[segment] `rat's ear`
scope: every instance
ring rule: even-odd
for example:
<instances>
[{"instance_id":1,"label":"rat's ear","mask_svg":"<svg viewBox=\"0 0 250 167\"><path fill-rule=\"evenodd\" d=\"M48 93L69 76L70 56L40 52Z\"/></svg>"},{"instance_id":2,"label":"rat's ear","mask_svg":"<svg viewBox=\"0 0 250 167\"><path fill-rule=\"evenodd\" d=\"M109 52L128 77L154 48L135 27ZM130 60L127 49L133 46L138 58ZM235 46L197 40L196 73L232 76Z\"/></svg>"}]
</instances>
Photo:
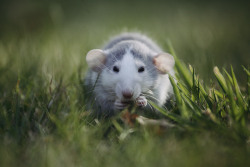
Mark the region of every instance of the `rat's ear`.
<instances>
[{"instance_id":1,"label":"rat's ear","mask_svg":"<svg viewBox=\"0 0 250 167\"><path fill-rule=\"evenodd\" d=\"M86 60L89 67L90 68L94 71L96 72L100 72L102 69L106 59L106 56L104 52L103 51L103 50L98 49L94 49L92 50L87 53Z\"/></svg>"},{"instance_id":2,"label":"rat's ear","mask_svg":"<svg viewBox=\"0 0 250 167\"><path fill-rule=\"evenodd\" d=\"M167 53L161 53L157 55L153 58L153 62L156 67L160 72L161 74L165 74L167 73L174 67L175 61L172 55L171 55Z\"/></svg>"}]
</instances>

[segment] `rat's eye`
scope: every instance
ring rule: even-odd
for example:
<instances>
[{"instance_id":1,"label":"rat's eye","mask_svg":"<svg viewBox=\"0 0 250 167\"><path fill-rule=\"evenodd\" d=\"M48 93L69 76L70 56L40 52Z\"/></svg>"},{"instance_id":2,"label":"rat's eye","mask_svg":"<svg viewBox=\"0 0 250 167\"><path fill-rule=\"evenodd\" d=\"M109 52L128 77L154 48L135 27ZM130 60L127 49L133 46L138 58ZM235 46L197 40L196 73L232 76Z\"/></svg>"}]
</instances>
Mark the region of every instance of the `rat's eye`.
<instances>
[{"instance_id":1,"label":"rat's eye","mask_svg":"<svg viewBox=\"0 0 250 167\"><path fill-rule=\"evenodd\" d=\"M145 68L144 67L140 67L138 70L139 74L140 73L144 72Z\"/></svg>"},{"instance_id":2,"label":"rat's eye","mask_svg":"<svg viewBox=\"0 0 250 167\"><path fill-rule=\"evenodd\" d=\"M114 66L113 69L114 72L118 73L119 72L119 68L116 66Z\"/></svg>"}]
</instances>

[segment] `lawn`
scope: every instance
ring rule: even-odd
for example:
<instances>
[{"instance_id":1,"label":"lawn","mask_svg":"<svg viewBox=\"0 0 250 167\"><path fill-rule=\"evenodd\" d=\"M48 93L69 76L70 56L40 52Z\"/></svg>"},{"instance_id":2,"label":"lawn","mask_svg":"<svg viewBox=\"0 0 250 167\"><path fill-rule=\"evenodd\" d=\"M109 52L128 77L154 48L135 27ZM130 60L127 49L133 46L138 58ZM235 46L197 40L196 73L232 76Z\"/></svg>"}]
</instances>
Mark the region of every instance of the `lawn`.
<instances>
[{"instance_id":1,"label":"lawn","mask_svg":"<svg viewBox=\"0 0 250 167\"><path fill-rule=\"evenodd\" d=\"M72 2L60 1L27 1L22 2L16 1L3 1L0 7L0 146L0 166L123 166L250 166L250 111L249 107L250 95L250 71L249 67L250 43L249 2L217 1L206 2L192 1L188 2L156 1L98 1L76 1ZM134 107L122 112L116 116L108 119L94 118L86 107L87 96L83 86L83 80L87 70L85 59L86 54L90 49L99 48L112 36L125 31L141 32L152 38L167 52L171 53L175 57L176 63L175 70L177 75L171 79L176 98L171 100L167 107L160 108L153 103L150 104L159 110L158 114L141 115Z\"/></svg>"}]
</instances>

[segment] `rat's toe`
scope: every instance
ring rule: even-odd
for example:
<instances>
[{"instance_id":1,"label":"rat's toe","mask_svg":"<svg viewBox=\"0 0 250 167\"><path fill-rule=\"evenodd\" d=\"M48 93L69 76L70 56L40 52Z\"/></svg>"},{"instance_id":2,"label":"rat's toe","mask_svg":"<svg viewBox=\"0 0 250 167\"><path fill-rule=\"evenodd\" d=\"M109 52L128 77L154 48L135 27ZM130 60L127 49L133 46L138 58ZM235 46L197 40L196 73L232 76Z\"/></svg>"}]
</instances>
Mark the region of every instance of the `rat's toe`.
<instances>
[{"instance_id":1,"label":"rat's toe","mask_svg":"<svg viewBox=\"0 0 250 167\"><path fill-rule=\"evenodd\" d=\"M136 105L141 107L145 107L147 104L147 99L143 96L139 96L136 101Z\"/></svg>"}]
</instances>

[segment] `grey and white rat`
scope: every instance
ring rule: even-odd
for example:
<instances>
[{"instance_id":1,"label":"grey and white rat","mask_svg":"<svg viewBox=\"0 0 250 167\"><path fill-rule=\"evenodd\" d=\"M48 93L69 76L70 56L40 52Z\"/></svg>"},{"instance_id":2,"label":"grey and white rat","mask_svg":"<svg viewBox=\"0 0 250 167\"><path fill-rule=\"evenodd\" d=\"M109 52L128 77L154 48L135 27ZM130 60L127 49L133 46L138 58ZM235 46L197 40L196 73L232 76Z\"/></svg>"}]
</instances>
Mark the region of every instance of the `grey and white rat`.
<instances>
[{"instance_id":1,"label":"grey and white rat","mask_svg":"<svg viewBox=\"0 0 250 167\"><path fill-rule=\"evenodd\" d=\"M138 33L123 33L111 39L103 49L96 49L90 50L87 54L86 59L89 69L85 79L85 85L92 91L94 98L94 105L100 114L109 115L126 108L132 103L139 107L145 107L149 106L147 100L154 101L157 105L162 106L170 97L173 93L173 89L168 75L174 75L174 71L173 69L175 62L173 57L169 54L162 51L158 45L146 36Z\"/></svg>"}]
</instances>

